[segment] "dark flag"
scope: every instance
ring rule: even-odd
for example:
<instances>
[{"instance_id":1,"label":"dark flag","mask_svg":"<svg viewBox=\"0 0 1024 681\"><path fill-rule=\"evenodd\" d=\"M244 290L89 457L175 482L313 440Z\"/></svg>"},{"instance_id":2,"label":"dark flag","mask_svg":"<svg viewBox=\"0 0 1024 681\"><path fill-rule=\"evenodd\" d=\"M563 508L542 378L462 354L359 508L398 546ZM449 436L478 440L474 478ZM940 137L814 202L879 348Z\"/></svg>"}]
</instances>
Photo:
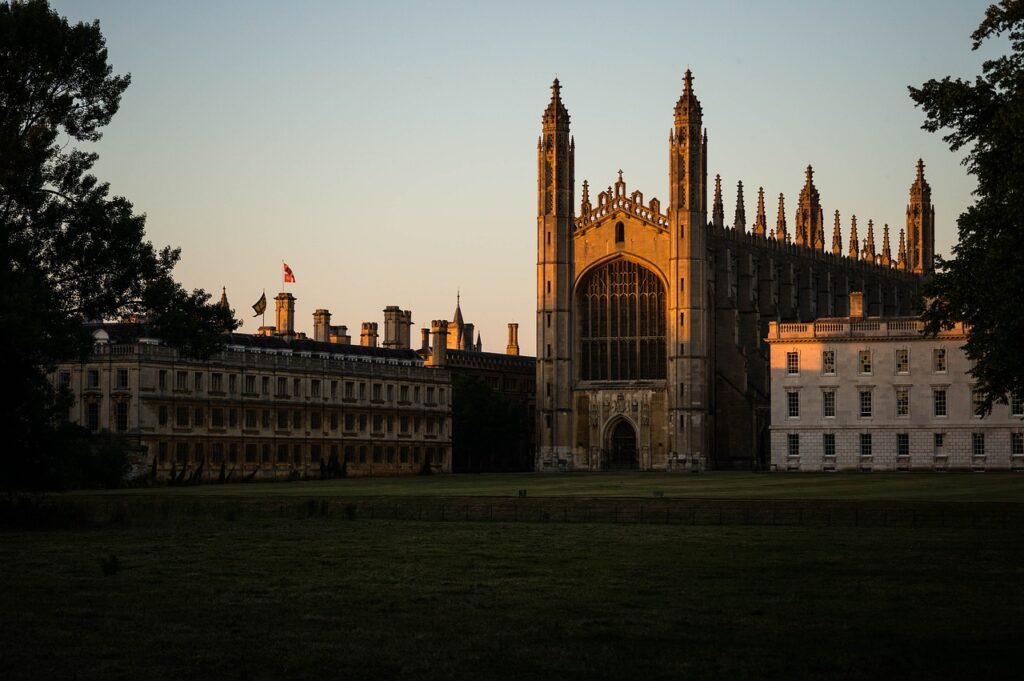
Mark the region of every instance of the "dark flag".
<instances>
[{"instance_id":1,"label":"dark flag","mask_svg":"<svg viewBox=\"0 0 1024 681\"><path fill-rule=\"evenodd\" d=\"M265 312L267 305L266 297L264 292L261 296L259 300L254 304L252 306L256 314L253 316L260 316Z\"/></svg>"}]
</instances>

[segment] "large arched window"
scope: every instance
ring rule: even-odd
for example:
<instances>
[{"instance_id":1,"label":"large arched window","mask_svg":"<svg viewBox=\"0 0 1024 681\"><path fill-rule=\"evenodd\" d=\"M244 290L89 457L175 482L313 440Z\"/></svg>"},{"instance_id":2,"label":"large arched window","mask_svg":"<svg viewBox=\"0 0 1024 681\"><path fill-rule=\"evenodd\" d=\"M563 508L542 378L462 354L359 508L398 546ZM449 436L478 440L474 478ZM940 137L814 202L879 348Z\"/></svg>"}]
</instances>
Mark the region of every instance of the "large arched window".
<instances>
[{"instance_id":1,"label":"large arched window","mask_svg":"<svg viewBox=\"0 0 1024 681\"><path fill-rule=\"evenodd\" d=\"M613 381L663 379L666 373L666 348L665 344L666 312L665 290L660 280L650 271L630 261L616 260L589 273L580 284L577 298L580 346L580 376L582 380L608 380Z\"/></svg>"}]
</instances>

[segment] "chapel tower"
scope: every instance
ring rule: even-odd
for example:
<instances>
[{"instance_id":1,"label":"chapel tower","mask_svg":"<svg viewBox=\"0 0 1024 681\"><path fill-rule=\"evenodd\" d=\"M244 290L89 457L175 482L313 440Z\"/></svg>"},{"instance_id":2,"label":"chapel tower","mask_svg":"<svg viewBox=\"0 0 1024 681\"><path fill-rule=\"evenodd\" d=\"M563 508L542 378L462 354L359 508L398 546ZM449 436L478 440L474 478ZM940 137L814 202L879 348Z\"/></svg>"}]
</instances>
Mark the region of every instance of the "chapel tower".
<instances>
[{"instance_id":1,"label":"chapel tower","mask_svg":"<svg viewBox=\"0 0 1024 681\"><path fill-rule=\"evenodd\" d=\"M667 325L668 358L667 389L670 457L692 461L706 467L713 424L709 423L711 398L709 310L713 305L708 287L710 276L707 255L707 134L702 124L702 107L693 92L691 71L686 70L683 91L675 106L673 128L669 136L669 178L671 199L669 213L671 239L668 267L669 287Z\"/></svg>"},{"instance_id":2,"label":"chapel tower","mask_svg":"<svg viewBox=\"0 0 1024 681\"><path fill-rule=\"evenodd\" d=\"M930 186L924 177L924 163L920 158L917 163L917 172L915 180L910 189L910 195L906 213L906 229L908 260L907 264L910 271L919 274L929 273L933 270L934 252L934 210L930 198Z\"/></svg>"},{"instance_id":3,"label":"chapel tower","mask_svg":"<svg viewBox=\"0 0 1024 681\"><path fill-rule=\"evenodd\" d=\"M538 141L538 162L537 347L537 408L538 464L555 465L572 457L572 410L571 406L572 354L571 308L573 277L573 251L572 234L574 219L574 144L569 131L569 115L560 98L560 85L557 78L553 81L551 98L542 118L542 134Z\"/></svg>"}]
</instances>

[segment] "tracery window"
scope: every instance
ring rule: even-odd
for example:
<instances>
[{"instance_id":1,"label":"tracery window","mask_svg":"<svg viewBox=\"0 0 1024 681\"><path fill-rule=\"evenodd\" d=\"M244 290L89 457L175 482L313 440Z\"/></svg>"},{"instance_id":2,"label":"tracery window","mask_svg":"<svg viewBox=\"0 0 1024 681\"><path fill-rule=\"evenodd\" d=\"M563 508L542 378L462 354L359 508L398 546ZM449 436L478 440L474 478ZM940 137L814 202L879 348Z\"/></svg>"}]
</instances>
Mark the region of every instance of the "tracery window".
<instances>
[{"instance_id":1,"label":"tracery window","mask_svg":"<svg viewBox=\"0 0 1024 681\"><path fill-rule=\"evenodd\" d=\"M630 261L616 260L591 272L579 287L580 370L582 380L637 380L664 379L666 374L666 299L663 284L652 272Z\"/></svg>"}]
</instances>

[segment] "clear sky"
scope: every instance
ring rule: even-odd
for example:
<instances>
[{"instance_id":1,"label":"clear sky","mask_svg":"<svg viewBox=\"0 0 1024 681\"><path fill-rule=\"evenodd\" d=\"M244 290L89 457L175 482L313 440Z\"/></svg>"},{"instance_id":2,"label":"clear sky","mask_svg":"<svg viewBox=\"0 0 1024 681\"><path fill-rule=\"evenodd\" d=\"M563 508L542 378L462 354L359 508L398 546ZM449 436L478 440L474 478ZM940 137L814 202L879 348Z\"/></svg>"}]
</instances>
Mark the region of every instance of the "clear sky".
<instances>
[{"instance_id":1,"label":"clear sky","mask_svg":"<svg viewBox=\"0 0 1024 681\"><path fill-rule=\"evenodd\" d=\"M862 237L868 219L892 225L894 250L918 156L923 158L937 211L937 251L948 255L956 237L955 218L970 202L974 183L940 137L920 130L923 115L908 98L907 85L946 75L973 77L1000 45L972 54L969 37L989 2L979 0L750 2L400 2L50 0L69 20L100 20L115 71L133 75L120 109L99 145L97 174L148 216L148 235L155 244L182 247L179 281L217 293L223 284L246 332L257 328L250 306L265 288L270 299L280 288L282 259L295 271L298 329L312 334L312 310L323 307L357 336L361 321L381 321L387 304L413 310L414 330L451 315L460 288L464 316L481 331L485 350L504 352L507 321L519 322L523 353L535 350L536 140L552 77L560 78L576 141L577 201L582 180L605 188L621 167L628 186L664 200L667 195L667 137L684 70L691 67L709 135L709 175L722 174L727 222L732 220L737 179L744 181L748 222L752 221L758 185L772 198L784 192L791 226L806 164L812 163L828 224L838 208L847 241L850 215L856 213ZM774 221L777 199L769 199L769 221Z\"/></svg>"}]
</instances>

